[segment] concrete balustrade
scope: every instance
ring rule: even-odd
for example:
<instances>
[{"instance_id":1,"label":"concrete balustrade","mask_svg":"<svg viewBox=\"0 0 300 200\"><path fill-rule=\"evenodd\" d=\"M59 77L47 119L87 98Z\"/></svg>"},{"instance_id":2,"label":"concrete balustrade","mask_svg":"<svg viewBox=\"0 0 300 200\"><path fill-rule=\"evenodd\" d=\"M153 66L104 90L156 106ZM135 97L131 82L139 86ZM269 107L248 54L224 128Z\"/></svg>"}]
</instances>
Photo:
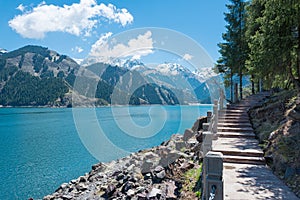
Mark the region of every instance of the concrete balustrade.
<instances>
[{"instance_id":1,"label":"concrete balustrade","mask_svg":"<svg viewBox=\"0 0 300 200\"><path fill-rule=\"evenodd\" d=\"M219 111L224 108L224 94L220 93L220 100L214 100L213 111L207 112L207 123L203 123L203 133L202 138L203 136L202 150L204 158L203 166L202 179L202 193L203 191L202 198L204 200L208 200L213 197L218 200L223 200L224 196L223 187L223 157L222 153L218 152L211 152L212 148L213 140L217 138L218 125Z\"/></svg>"},{"instance_id":2,"label":"concrete balustrade","mask_svg":"<svg viewBox=\"0 0 300 200\"><path fill-rule=\"evenodd\" d=\"M223 154L219 152L214 152L210 151L205 155L203 165L203 175L204 179L202 199L204 200L208 200L211 198L217 200L222 200L224 199L223 180Z\"/></svg>"}]
</instances>

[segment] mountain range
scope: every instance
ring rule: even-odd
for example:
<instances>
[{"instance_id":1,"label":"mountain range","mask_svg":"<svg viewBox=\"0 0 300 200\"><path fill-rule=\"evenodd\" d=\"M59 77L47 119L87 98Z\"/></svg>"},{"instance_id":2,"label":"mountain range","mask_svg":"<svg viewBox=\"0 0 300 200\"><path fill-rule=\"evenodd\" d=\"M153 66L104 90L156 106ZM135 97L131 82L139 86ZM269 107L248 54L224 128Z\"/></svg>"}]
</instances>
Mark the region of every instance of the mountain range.
<instances>
[{"instance_id":1,"label":"mountain range","mask_svg":"<svg viewBox=\"0 0 300 200\"><path fill-rule=\"evenodd\" d=\"M8 52L2 48L0 52L0 105L5 106L72 106L76 105L80 106L101 105L120 105L129 104L133 105L148 104L160 104L167 105L197 103L210 103L210 95L207 86L206 81L212 77L209 70L202 72L198 71L192 72L188 69L176 63L164 63L150 68L138 60L116 60L115 63L96 63L85 65L79 65L75 60L71 58L44 47L29 45L13 51Z\"/></svg>"}]
</instances>

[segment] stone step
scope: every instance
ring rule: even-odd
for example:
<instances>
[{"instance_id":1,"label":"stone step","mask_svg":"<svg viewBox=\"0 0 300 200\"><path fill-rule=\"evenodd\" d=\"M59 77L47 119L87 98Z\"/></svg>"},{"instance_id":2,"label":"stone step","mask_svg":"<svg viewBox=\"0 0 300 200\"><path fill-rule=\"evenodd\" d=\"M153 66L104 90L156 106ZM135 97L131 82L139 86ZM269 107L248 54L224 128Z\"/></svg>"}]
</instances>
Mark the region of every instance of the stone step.
<instances>
[{"instance_id":1,"label":"stone step","mask_svg":"<svg viewBox=\"0 0 300 200\"><path fill-rule=\"evenodd\" d=\"M243 123L238 123L240 122L235 123L225 122L227 123L223 122L219 122L218 125L218 127L235 127L233 128L242 127L252 127L252 126L249 122Z\"/></svg>"},{"instance_id":2,"label":"stone step","mask_svg":"<svg viewBox=\"0 0 300 200\"><path fill-rule=\"evenodd\" d=\"M219 137L218 140L213 141L213 144L212 149L215 151L223 152L224 155L246 156L257 157L263 157L264 154L260 147L258 146L259 144L257 140L252 138L242 137L232 137L234 138L228 137Z\"/></svg>"},{"instance_id":3,"label":"stone step","mask_svg":"<svg viewBox=\"0 0 300 200\"><path fill-rule=\"evenodd\" d=\"M217 124L228 123L236 124L243 123L249 123L249 119L239 119L233 118L235 119L229 118L221 118L217 121L220 122Z\"/></svg>"},{"instance_id":4,"label":"stone step","mask_svg":"<svg viewBox=\"0 0 300 200\"><path fill-rule=\"evenodd\" d=\"M249 115L247 114L223 114L225 115L220 115L217 117L222 118L234 117L237 118L245 118L249 119Z\"/></svg>"},{"instance_id":5,"label":"stone step","mask_svg":"<svg viewBox=\"0 0 300 200\"><path fill-rule=\"evenodd\" d=\"M266 164L266 162L264 158L265 157L257 157L241 156L224 155L223 156L223 161L226 163L230 163L247 164L264 165Z\"/></svg>"},{"instance_id":6,"label":"stone step","mask_svg":"<svg viewBox=\"0 0 300 200\"><path fill-rule=\"evenodd\" d=\"M244 109L226 109L225 110L221 110L218 112L223 114L224 113L244 113L247 111Z\"/></svg>"},{"instance_id":7,"label":"stone step","mask_svg":"<svg viewBox=\"0 0 300 200\"><path fill-rule=\"evenodd\" d=\"M246 117L250 116L246 113L225 113L223 114L219 114L219 117L232 117L230 116L235 117Z\"/></svg>"},{"instance_id":8,"label":"stone step","mask_svg":"<svg viewBox=\"0 0 300 200\"><path fill-rule=\"evenodd\" d=\"M218 132L243 132L241 133L248 132L253 132L253 128L251 127L218 127Z\"/></svg>"},{"instance_id":9,"label":"stone step","mask_svg":"<svg viewBox=\"0 0 300 200\"><path fill-rule=\"evenodd\" d=\"M250 138L254 139L255 138L255 134L253 132L251 133L252 132L246 133L230 132L218 132L217 135L219 137L234 138Z\"/></svg>"},{"instance_id":10,"label":"stone step","mask_svg":"<svg viewBox=\"0 0 300 200\"><path fill-rule=\"evenodd\" d=\"M226 107L230 109L233 108L235 108L246 109L251 107L249 105L235 104L231 104Z\"/></svg>"},{"instance_id":11,"label":"stone step","mask_svg":"<svg viewBox=\"0 0 300 200\"><path fill-rule=\"evenodd\" d=\"M224 155L231 156L238 156L255 157L263 157L263 152L251 150L243 150L239 151L233 150L217 149L218 148L212 150L216 152L220 152Z\"/></svg>"},{"instance_id":12,"label":"stone step","mask_svg":"<svg viewBox=\"0 0 300 200\"><path fill-rule=\"evenodd\" d=\"M218 118L218 122L229 120L235 120L237 122L248 122L249 124L250 120L249 117L232 116L227 116L225 117L223 116Z\"/></svg>"}]
</instances>

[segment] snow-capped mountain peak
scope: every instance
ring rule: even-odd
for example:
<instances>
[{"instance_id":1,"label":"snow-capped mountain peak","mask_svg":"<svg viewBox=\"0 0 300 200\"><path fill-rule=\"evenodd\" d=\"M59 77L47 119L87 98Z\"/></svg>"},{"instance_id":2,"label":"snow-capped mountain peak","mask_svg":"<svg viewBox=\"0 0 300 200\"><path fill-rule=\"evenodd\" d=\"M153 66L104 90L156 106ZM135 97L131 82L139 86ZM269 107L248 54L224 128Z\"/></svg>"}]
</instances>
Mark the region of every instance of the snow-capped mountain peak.
<instances>
[{"instance_id":1,"label":"snow-capped mountain peak","mask_svg":"<svg viewBox=\"0 0 300 200\"><path fill-rule=\"evenodd\" d=\"M2 53L8 53L8 51L6 49L0 48L0 53L4 54Z\"/></svg>"},{"instance_id":2,"label":"snow-capped mountain peak","mask_svg":"<svg viewBox=\"0 0 300 200\"><path fill-rule=\"evenodd\" d=\"M213 69L211 68L202 68L198 69L192 72L197 78L200 82L204 82L210 78L218 75L213 71Z\"/></svg>"},{"instance_id":3,"label":"snow-capped mountain peak","mask_svg":"<svg viewBox=\"0 0 300 200\"><path fill-rule=\"evenodd\" d=\"M159 72L164 75L172 75L174 76L179 75L185 73L191 73L190 70L189 70L181 65L177 63L165 63L157 65L155 69Z\"/></svg>"}]
</instances>

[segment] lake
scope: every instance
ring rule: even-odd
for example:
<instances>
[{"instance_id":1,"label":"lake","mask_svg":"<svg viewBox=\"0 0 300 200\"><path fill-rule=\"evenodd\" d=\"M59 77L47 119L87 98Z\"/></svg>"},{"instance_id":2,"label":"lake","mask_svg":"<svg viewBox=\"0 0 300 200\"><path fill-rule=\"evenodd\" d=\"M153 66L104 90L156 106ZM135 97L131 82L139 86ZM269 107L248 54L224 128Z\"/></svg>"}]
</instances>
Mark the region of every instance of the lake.
<instances>
[{"instance_id":1,"label":"lake","mask_svg":"<svg viewBox=\"0 0 300 200\"><path fill-rule=\"evenodd\" d=\"M107 162L122 157L139 150L156 146L169 139L173 133L183 133L186 128L191 128L198 116L205 116L207 111L212 109L212 105L184 106L157 106L120 106L92 108L0 108L0 115L0 180L0 199L26 199L30 198L39 199L48 194L52 193L62 184L78 177L90 171L92 165L100 161Z\"/></svg>"}]
</instances>

